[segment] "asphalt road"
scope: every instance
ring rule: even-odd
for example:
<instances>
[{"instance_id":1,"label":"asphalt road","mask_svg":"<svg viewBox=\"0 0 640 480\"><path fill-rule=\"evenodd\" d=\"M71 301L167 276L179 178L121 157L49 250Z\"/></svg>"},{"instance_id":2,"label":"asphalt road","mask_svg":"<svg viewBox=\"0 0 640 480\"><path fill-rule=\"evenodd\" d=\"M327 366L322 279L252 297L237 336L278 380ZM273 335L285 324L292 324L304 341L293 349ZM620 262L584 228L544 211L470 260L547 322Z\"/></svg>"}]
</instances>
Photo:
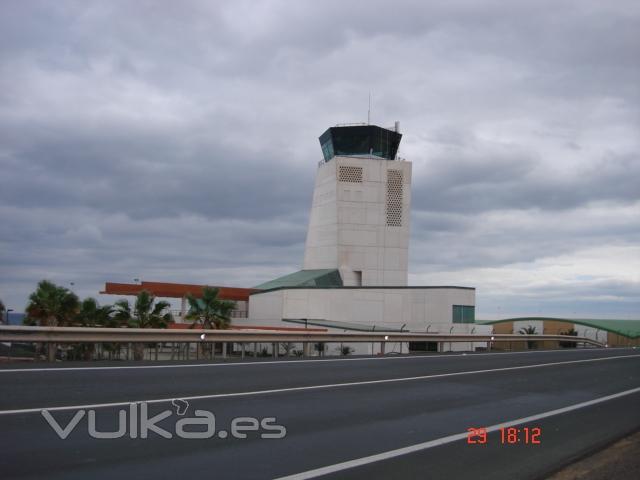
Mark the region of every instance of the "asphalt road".
<instances>
[{"instance_id":1,"label":"asphalt road","mask_svg":"<svg viewBox=\"0 0 640 480\"><path fill-rule=\"evenodd\" d=\"M148 478L189 477L233 479L274 478L405 478L475 478L512 479L543 478L561 467L640 428L640 349L588 349L544 352L340 359L161 366L112 364L104 366L45 368L6 365L0 368L0 476L4 478ZM518 444L503 443L499 428L509 421L519 431ZM467 444L467 428L488 427L486 443ZM144 407L148 418L163 412L165 417L143 433ZM93 438L88 430L93 423L97 432L119 432L116 438ZM69 435L62 440L40 410L47 409L50 420ZM525 426L530 434L539 429L539 444L525 443ZM211 438L181 438L182 432L213 434ZM261 438L266 434L277 434L286 430L285 438ZM232 419L252 416L255 421ZM254 424L258 431L247 431Z\"/></svg>"}]
</instances>

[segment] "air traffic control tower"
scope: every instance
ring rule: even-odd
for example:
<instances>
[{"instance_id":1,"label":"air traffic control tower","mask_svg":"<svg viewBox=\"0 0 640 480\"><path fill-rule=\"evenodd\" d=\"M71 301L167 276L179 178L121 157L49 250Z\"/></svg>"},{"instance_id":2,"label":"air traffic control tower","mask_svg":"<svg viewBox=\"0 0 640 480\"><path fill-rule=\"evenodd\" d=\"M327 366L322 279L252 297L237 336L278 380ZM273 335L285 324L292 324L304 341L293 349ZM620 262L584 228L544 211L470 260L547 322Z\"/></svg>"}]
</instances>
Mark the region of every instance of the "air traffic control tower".
<instances>
[{"instance_id":1,"label":"air traffic control tower","mask_svg":"<svg viewBox=\"0 0 640 480\"><path fill-rule=\"evenodd\" d=\"M247 325L289 327L293 324L313 325L335 331L396 331L459 333L481 332L482 328L474 323L475 311L475 289L471 287L446 286L408 286L408 258L412 163L397 158L397 152L402 136L397 125L389 129L367 124L332 126L319 137L324 158L318 164L306 241L303 269L258 285L250 296ZM372 345L353 343L354 353L377 354ZM441 345L442 349L473 349L483 344L476 342L465 345Z\"/></svg>"},{"instance_id":2,"label":"air traffic control tower","mask_svg":"<svg viewBox=\"0 0 640 480\"><path fill-rule=\"evenodd\" d=\"M373 125L341 125L327 129L319 138L324 158L320 163L316 177L304 257L303 270L338 269L344 286L406 286L408 279L408 256L411 189L411 162L397 159L397 152L402 137L396 121L395 128L388 129Z\"/></svg>"}]
</instances>

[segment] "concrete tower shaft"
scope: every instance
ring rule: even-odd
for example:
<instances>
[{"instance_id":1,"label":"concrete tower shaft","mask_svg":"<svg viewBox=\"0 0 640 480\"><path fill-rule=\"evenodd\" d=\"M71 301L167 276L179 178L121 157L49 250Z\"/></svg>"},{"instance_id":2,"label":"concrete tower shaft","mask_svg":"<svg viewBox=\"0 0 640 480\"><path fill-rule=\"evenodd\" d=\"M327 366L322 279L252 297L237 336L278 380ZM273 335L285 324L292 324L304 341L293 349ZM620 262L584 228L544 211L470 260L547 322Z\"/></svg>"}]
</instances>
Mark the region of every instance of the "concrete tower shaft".
<instances>
[{"instance_id":1,"label":"concrete tower shaft","mask_svg":"<svg viewBox=\"0 0 640 480\"><path fill-rule=\"evenodd\" d=\"M337 127L337 134L330 129L320 138L325 159L318 168L307 235L303 268L307 270L322 269L339 269L344 286L406 286L408 279L408 256L411 192L411 162L394 160L401 134L374 126L365 126L372 129L373 134L368 137L361 127ZM352 149L348 155L343 154L345 145ZM349 128L353 128L355 140L349 137ZM369 149L369 153L360 153L358 149Z\"/></svg>"}]
</instances>

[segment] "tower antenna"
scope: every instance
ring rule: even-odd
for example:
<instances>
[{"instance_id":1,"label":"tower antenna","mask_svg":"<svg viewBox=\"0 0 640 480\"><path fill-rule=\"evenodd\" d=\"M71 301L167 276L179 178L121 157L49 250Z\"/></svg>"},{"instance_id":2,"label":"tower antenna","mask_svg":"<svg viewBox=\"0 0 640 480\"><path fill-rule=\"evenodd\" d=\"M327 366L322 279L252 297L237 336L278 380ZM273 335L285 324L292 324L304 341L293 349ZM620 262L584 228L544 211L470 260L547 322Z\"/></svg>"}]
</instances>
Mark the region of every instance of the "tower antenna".
<instances>
[{"instance_id":1,"label":"tower antenna","mask_svg":"<svg viewBox=\"0 0 640 480\"><path fill-rule=\"evenodd\" d=\"M368 113L367 124L370 125L370 121L371 103L371 93L369 90L368 107Z\"/></svg>"}]
</instances>

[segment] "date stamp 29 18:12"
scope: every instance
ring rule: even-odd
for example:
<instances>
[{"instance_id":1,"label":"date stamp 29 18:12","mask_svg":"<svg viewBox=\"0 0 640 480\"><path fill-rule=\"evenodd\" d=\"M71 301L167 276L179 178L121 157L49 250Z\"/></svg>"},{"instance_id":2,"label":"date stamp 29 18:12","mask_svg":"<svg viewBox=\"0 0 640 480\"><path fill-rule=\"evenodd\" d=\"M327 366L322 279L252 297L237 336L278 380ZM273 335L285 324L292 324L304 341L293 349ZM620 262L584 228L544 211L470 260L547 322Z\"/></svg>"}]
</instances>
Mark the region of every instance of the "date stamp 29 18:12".
<instances>
[{"instance_id":1,"label":"date stamp 29 18:12","mask_svg":"<svg viewBox=\"0 0 640 480\"><path fill-rule=\"evenodd\" d=\"M512 427L500 428L500 440L501 444L514 445L518 444L533 445L537 445L541 444L541 439L542 431L540 427L524 427L520 428ZM478 445L487 444L488 438L488 434L486 428L482 427L468 427L467 444Z\"/></svg>"}]
</instances>

